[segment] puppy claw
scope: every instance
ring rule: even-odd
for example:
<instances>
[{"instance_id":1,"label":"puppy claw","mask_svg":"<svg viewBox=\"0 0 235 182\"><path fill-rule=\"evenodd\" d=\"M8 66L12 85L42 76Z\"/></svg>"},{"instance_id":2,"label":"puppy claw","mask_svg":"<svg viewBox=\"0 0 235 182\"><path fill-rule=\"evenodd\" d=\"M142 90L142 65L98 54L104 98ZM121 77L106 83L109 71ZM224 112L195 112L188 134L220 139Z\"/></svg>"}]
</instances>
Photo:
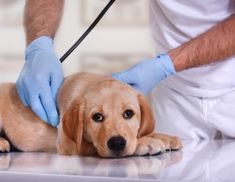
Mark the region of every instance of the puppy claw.
<instances>
[{"instance_id":1,"label":"puppy claw","mask_svg":"<svg viewBox=\"0 0 235 182\"><path fill-rule=\"evenodd\" d=\"M148 137L143 137L138 140L138 142L135 153L133 154L141 156L144 155L154 155L165 151L165 146L163 142L161 140Z\"/></svg>"},{"instance_id":2,"label":"puppy claw","mask_svg":"<svg viewBox=\"0 0 235 182\"><path fill-rule=\"evenodd\" d=\"M0 153L7 153L11 151L8 149L1 149L0 147Z\"/></svg>"}]
</instances>

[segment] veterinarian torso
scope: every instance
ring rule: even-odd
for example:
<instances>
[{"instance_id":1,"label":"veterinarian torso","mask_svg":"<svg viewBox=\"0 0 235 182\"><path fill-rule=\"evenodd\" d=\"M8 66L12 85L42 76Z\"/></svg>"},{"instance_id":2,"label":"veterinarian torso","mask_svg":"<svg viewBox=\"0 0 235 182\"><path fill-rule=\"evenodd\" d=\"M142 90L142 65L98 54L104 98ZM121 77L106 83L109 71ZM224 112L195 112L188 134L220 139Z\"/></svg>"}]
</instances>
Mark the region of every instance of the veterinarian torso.
<instances>
[{"instance_id":1,"label":"veterinarian torso","mask_svg":"<svg viewBox=\"0 0 235 182\"><path fill-rule=\"evenodd\" d=\"M230 16L235 12L235 1L229 0L207 0L203 1L187 0L151 0L150 8L151 14L151 19L152 33L155 43L157 53L161 53L177 47L209 29ZM200 97L213 97L222 95L235 89L235 57L232 57L222 62L213 64L206 66L186 70L179 73L175 76L169 78L161 83L183 94Z\"/></svg>"}]
</instances>

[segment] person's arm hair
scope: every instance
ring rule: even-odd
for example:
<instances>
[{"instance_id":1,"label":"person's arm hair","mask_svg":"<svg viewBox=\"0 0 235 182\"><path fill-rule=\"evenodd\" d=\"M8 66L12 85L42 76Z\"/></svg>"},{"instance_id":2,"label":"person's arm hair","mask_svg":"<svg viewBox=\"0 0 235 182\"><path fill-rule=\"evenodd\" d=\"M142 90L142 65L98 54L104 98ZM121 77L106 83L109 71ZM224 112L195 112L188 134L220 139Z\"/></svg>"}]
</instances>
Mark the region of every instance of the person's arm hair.
<instances>
[{"instance_id":1,"label":"person's arm hair","mask_svg":"<svg viewBox=\"0 0 235 182\"><path fill-rule=\"evenodd\" d=\"M173 61L176 71L181 71L185 69L205 65L220 61L231 56L235 55L235 15L232 15L227 19L221 22L212 28L211 29L179 47L168 52L169 55Z\"/></svg>"},{"instance_id":2,"label":"person's arm hair","mask_svg":"<svg viewBox=\"0 0 235 182\"><path fill-rule=\"evenodd\" d=\"M41 36L46 36L44 35L54 38L55 34L57 30L62 16L64 3L64 0L27 0L25 7L24 17L24 21L26 36L27 45L35 39Z\"/></svg>"}]
</instances>

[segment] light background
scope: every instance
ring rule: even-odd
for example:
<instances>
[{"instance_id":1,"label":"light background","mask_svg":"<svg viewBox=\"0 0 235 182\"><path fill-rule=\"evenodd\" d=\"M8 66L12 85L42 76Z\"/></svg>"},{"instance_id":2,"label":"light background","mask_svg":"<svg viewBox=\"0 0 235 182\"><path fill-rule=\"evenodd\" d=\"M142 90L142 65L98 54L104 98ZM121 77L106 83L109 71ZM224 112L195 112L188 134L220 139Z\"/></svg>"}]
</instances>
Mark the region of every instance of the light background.
<instances>
[{"instance_id":1,"label":"light background","mask_svg":"<svg viewBox=\"0 0 235 182\"><path fill-rule=\"evenodd\" d=\"M148 13L148 0L117 0L113 7L109 11L105 17L95 29L75 51L63 64L65 75L81 71L86 71L107 74L125 69L143 59L154 56L153 46L149 30ZM0 82L4 82L8 81L15 82L19 74L24 62L25 36L23 26L23 11L25 0L0 0ZM109 0L67 0L65 3L64 13L63 18L55 39L55 47L58 57L62 56L65 51L77 40L106 4Z\"/></svg>"}]
</instances>

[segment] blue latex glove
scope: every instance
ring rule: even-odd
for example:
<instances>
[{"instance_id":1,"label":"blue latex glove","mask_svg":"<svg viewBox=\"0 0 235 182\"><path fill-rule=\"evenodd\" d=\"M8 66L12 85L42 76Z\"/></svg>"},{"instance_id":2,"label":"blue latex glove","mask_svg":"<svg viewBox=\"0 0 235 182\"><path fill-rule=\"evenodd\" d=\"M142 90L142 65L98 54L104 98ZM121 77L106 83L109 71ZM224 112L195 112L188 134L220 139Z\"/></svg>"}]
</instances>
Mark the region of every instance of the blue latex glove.
<instances>
[{"instance_id":1,"label":"blue latex glove","mask_svg":"<svg viewBox=\"0 0 235 182\"><path fill-rule=\"evenodd\" d=\"M121 81L130 85L140 92L145 93L143 94L148 94L157 84L168 76L175 74L176 72L173 65L171 58L166 54L159 54L155 59L143 61L135 65L129 69L119 73L112 74L112 77L120 81Z\"/></svg>"},{"instance_id":2,"label":"blue latex glove","mask_svg":"<svg viewBox=\"0 0 235 182\"><path fill-rule=\"evenodd\" d=\"M36 39L26 48L25 57L25 63L16 84L17 91L20 98L24 105L25 106L30 106L33 111L43 120L55 127L59 122L59 116L57 111L56 102L56 98L57 92L64 79L63 72L61 64L59 60L56 56L54 52L53 45L53 41L50 37L46 36L41 37Z\"/></svg>"}]
</instances>

